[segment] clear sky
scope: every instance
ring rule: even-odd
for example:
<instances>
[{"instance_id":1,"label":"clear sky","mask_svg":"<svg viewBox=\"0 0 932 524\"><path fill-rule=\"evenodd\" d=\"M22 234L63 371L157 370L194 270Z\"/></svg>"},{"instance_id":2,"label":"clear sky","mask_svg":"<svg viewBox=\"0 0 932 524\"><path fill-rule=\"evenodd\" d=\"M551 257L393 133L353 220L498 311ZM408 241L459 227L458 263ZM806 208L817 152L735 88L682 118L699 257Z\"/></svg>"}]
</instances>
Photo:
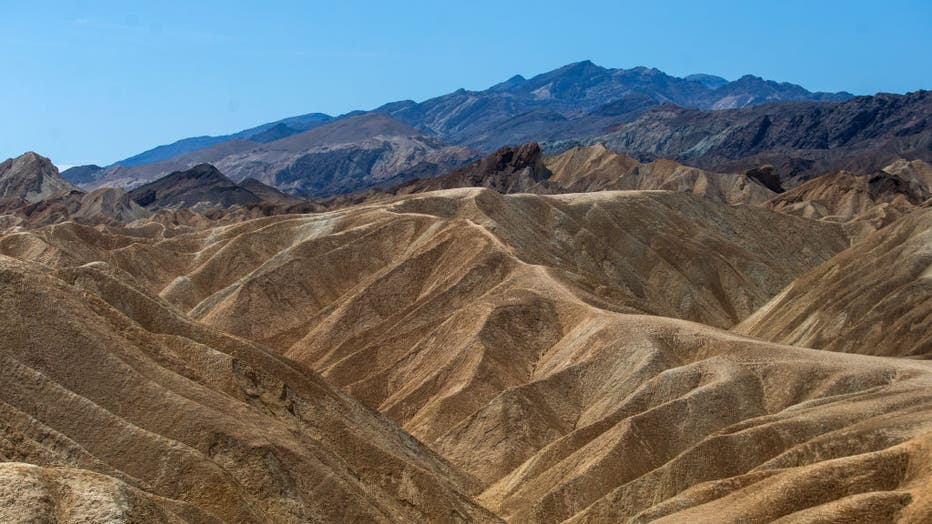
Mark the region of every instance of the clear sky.
<instances>
[{"instance_id":1,"label":"clear sky","mask_svg":"<svg viewBox=\"0 0 932 524\"><path fill-rule=\"evenodd\" d=\"M932 89L932 0L682 1L398 1L175 1L143 2L75 0L47 1L0 0L0 160L32 149L62 165L112 162L160 144L189 136L227 133L279 118L317 111L333 114L374 107L399 98L421 100L461 88L482 89L518 73L529 76L586 58L606 67L650 66L679 76L702 71L733 79L747 73L800 84L809 89L867 94Z\"/></svg>"}]
</instances>

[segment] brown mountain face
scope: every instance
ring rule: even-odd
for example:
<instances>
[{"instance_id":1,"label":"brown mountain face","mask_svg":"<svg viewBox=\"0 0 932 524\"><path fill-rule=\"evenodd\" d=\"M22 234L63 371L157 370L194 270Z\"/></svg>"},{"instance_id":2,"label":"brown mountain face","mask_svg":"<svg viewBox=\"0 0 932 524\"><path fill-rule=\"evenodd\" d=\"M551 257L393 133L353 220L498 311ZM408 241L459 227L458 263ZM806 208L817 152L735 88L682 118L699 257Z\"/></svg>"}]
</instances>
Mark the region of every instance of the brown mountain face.
<instances>
[{"instance_id":1,"label":"brown mountain face","mask_svg":"<svg viewBox=\"0 0 932 524\"><path fill-rule=\"evenodd\" d=\"M419 179L388 190L387 193L398 194L420 193L442 189L473 187L483 187L492 189L500 193L508 193L531 192L538 188L539 183L549 178L551 174L544 164L539 144L529 143L516 147L505 147L462 168L442 176L426 179Z\"/></svg>"},{"instance_id":2,"label":"brown mountain face","mask_svg":"<svg viewBox=\"0 0 932 524\"><path fill-rule=\"evenodd\" d=\"M716 201L729 204L757 205L772 197L775 193L757 180L744 174L730 174L714 173L687 166L668 160L657 160L644 164L626 155L613 153L600 144L592 146L573 148L559 155L547 158L546 165L555 175L546 182L550 188L559 188L560 192L570 193L609 190L667 190L697 194Z\"/></svg>"},{"instance_id":3,"label":"brown mountain face","mask_svg":"<svg viewBox=\"0 0 932 524\"><path fill-rule=\"evenodd\" d=\"M33 152L28 152L16 158L8 159L0 163L0 200L19 199L31 203L40 201L60 191L68 191L78 189L61 177L57 169L48 158L43 157Z\"/></svg>"},{"instance_id":4,"label":"brown mountain face","mask_svg":"<svg viewBox=\"0 0 932 524\"><path fill-rule=\"evenodd\" d=\"M908 182L914 183L928 191L932 191L932 165L921 160L915 160L909 161L900 159L883 168L884 171L890 174L895 175Z\"/></svg>"},{"instance_id":5,"label":"brown mountain face","mask_svg":"<svg viewBox=\"0 0 932 524\"><path fill-rule=\"evenodd\" d=\"M146 217L148 212L132 200L128 193L120 188L99 188L83 196L80 208L71 216L72 220L83 221L87 223L103 223L114 222L120 224L124 224Z\"/></svg>"},{"instance_id":6,"label":"brown mountain face","mask_svg":"<svg viewBox=\"0 0 932 524\"><path fill-rule=\"evenodd\" d=\"M241 188L245 189L260 198L262 201L278 205L291 205L303 203L305 200L288 194L252 178L248 178L238 183Z\"/></svg>"},{"instance_id":7,"label":"brown mountain face","mask_svg":"<svg viewBox=\"0 0 932 524\"><path fill-rule=\"evenodd\" d=\"M0 226L0 230L40 227L72 220L81 223L98 225L105 224L109 225L124 224L140 219L148 215L147 211L133 202L124 190L117 188L103 188L87 193L76 189L64 190L54 193L43 199L32 203L20 198L0 200L0 211L6 221Z\"/></svg>"}]
</instances>

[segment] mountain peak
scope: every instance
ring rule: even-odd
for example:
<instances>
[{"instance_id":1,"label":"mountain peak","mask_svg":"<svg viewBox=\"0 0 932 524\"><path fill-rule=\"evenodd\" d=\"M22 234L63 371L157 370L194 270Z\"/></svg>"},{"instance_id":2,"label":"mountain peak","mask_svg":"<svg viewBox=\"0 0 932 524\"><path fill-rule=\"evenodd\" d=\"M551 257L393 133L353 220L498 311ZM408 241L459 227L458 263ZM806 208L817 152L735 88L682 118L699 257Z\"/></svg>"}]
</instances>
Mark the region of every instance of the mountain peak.
<instances>
[{"instance_id":1,"label":"mountain peak","mask_svg":"<svg viewBox=\"0 0 932 524\"><path fill-rule=\"evenodd\" d=\"M203 163L183 171L177 171L155 181L136 188L129 193L131 199L141 206L152 209L165 208L190 207L201 204L213 207L228 207L232 205L256 202L259 198L236 184L211 164Z\"/></svg>"},{"instance_id":2,"label":"mountain peak","mask_svg":"<svg viewBox=\"0 0 932 524\"><path fill-rule=\"evenodd\" d=\"M208 163L201 163L185 171L176 172L170 175L179 178L184 178L200 180L212 179L219 180L229 180L214 166Z\"/></svg>"},{"instance_id":3,"label":"mountain peak","mask_svg":"<svg viewBox=\"0 0 932 524\"><path fill-rule=\"evenodd\" d=\"M597 72L604 72L608 69L597 65L590 60L584 60L578 62L572 63L556 70L557 71L562 71L565 73L576 73L581 74Z\"/></svg>"},{"instance_id":4,"label":"mountain peak","mask_svg":"<svg viewBox=\"0 0 932 524\"><path fill-rule=\"evenodd\" d=\"M489 91L505 91L513 89L520 86L526 82L528 82L526 78L519 74L516 74L507 80L503 82L497 84L491 87Z\"/></svg>"}]
</instances>

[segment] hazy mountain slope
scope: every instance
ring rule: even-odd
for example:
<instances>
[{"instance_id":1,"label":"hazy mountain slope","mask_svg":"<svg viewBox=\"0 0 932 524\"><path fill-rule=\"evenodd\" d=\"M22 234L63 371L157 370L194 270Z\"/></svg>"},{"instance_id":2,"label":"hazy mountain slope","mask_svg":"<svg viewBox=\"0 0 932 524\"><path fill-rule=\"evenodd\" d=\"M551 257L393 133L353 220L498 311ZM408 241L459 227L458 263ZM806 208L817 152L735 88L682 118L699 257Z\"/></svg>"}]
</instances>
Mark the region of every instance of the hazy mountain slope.
<instances>
[{"instance_id":1,"label":"hazy mountain slope","mask_svg":"<svg viewBox=\"0 0 932 524\"><path fill-rule=\"evenodd\" d=\"M475 153L464 147L447 146L438 139L429 137L401 122L381 114L369 113L334 120L318 127L263 144L247 140L235 139L160 162L133 166L112 166L97 173L95 181L81 185L88 188L116 185L132 188L175 172L189 169L201 163L211 163L235 181L252 178L283 191L314 196L322 196L351 192L370 187L395 184L414 178L436 175L455 168L474 157Z\"/></svg>"},{"instance_id":2,"label":"hazy mountain slope","mask_svg":"<svg viewBox=\"0 0 932 524\"><path fill-rule=\"evenodd\" d=\"M46 198L57 192L77 189L73 185L61 177L57 169L48 158L43 157L33 152L28 152L14 159L10 158L0 163L0 199L21 199L27 202L37 202Z\"/></svg>"},{"instance_id":3,"label":"hazy mountain slope","mask_svg":"<svg viewBox=\"0 0 932 524\"><path fill-rule=\"evenodd\" d=\"M341 119L307 132L295 135L240 154L229 155L216 163L217 167L234 179L253 178L279 189L309 196L327 196L398 183L414 178L437 175L459 166L473 157L474 153L467 148L447 146L438 139L429 137L399 121L383 115L370 113Z\"/></svg>"},{"instance_id":4,"label":"hazy mountain slope","mask_svg":"<svg viewBox=\"0 0 932 524\"><path fill-rule=\"evenodd\" d=\"M709 75L695 75L685 78L674 77L652 68L613 69L600 67L589 61L575 63L526 79L519 75L482 91L461 90L417 103L409 100L389 103L377 108L376 112L388 114L450 144L468 146L487 153L506 145L514 145L531 141L556 140L597 135L607 132L610 126L632 121L650 107L670 102L685 107L710 108L732 108L788 100L846 100L852 96L847 93L811 93L797 85L767 81L749 74L733 82ZM133 167L162 162L233 140L267 143L355 115L351 113L335 118L317 112L272 122L228 135L191 137L157 147L112 164ZM87 170L68 173L76 177L74 183L86 184ZM175 165L160 174L189 167L193 164ZM201 157L195 162L215 162L220 159Z\"/></svg>"},{"instance_id":5,"label":"hazy mountain slope","mask_svg":"<svg viewBox=\"0 0 932 524\"><path fill-rule=\"evenodd\" d=\"M763 164L774 164L782 180L796 182L842 168L859 173L875 171L900 158L932 161L932 91L918 91L904 95L881 94L871 97L859 97L843 102L793 102L719 111L688 109L668 105L649 111L632 123L620 125L616 131L586 142L602 143L614 151L650 155L682 161L704 168L719 171L738 171Z\"/></svg>"},{"instance_id":6,"label":"hazy mountain slope","mask_svg":"<svg viewBox=\"0 0 932 524\"><path fill-rule=\"evenodd\" d=\"M162 145L125 159L118 161L111 165L136 166L164 161L182 155L201 149L225 142L237 139L263 143L311 129L324 124L334 117L316 112L261 125L228 135L218 136L205 136L185 138L166 145Z\"/></svg>"},{"instance_id":7,"label":"hazy mountain slope","mask_svg":"<svg viewBox=\"0 0 932 524\"><path fill-rule=\"evenodd\" d=\"M830 350L878 355L932 357L932 272L932 209L926 208L916 211L867 237L796 280L775 298L734 329L739 332L778 342Z\"/></svg>"},{"instance_id":8,"label":"hazy mountain slope","mask_svg":"<svg viewBox=\"0 0 932 524\"><path fill-rule=\"evenodd\" d=\"M165 239L65 224L0 238L0 252L62 268L102 259L133 273L142 285L206 323L269 345L322 371L326 379L391 417L482 484L481 502L510 521L645 521L656 518L737 522L818 517L826 512L854 520L900 519L919 522L931 517L929 448L932 429L932 370L926 362L852 355L774 345L686 321L634 313L649 312L726 324L753 310L792 279L848 245L840 226L754 208L726 206L694 195L670 192L606 192L552 196L502 195L487 190L469 189L428 193L313 215L265 218Z\"/></svg>"},{"instance_id":9,"label":"hazy mountain slope","mask_svg":"<svg viewBox=\"0 0 932 524\"><path fill-rule=\"evenodd\" d=\"M96 179L97 173L103 170L104 168L97 165L91 164L89 165L75 166L67 169L61 172L61 176L71 183L77 185L91 183Z\"/></svg>"},{"instance_id":10,"label":"hazy mountain slope","mask_svg":"<svg viewBox=\"0 0 932 524\"><path fill-rule=\"evenodd\" d=\"M81 187L87 189L95 189L101 187L122 187L128 190L158 179L178 171L183 171L204 163L214 164L226 156L237 152L250 150L260 145L255 142L237 139L223 142L172 158L164 161L133 166L114 165L97 172L93 181L82 183Z\"/></svg>"},{"instance_id":11,"label":"hazy mountain slope","mask_svg":"<svg viewBox=\"0 0 932 524\"><path fill-rule=\"evenodd\" d=\"M0 514L16 519L26 514L53 516L56 521L77 522L105 517L139 522L192 521L294 522L347 520L420 522L437 518L490 521L495 519L465 496L471 482L386 420L334 390L311 372L247 343L190 322L136 287L130 278L102 263L53 271L0 256L0 306L7 321L0 325L0 459L36 465L0 465L3 499Z\"/></svg>"}]
</instances>

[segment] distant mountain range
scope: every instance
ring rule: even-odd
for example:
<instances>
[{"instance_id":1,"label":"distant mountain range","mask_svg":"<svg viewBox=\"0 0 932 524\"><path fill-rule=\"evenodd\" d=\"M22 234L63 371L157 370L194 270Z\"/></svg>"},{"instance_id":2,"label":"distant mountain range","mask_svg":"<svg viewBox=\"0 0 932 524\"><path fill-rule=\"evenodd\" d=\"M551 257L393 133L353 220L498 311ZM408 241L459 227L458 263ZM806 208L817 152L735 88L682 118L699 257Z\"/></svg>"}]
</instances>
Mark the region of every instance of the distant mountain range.
<instances>
[{"instance_id":1,"label":"distant mountain range","mask_svg":"<svg viewBox=\"0 0 932 524\"><path fill-rule=\"evenodd\" d=\"M332 120L331 116L320 113L296 116L258 126L228 135L218 136L205 136L185 138L168 145L163 145L115 163L112 165L135 166L162 161L200 149L221 143L236 140L247 140L260 143L266 143L311 129Z\"/></svg>"},{"instance_id":2,"label":"distant mountain range","mask_svg":"<svg viewBox=\"0 0 932 524\"><path fill-rule=\"evenodd\" d=\"M252 177L282 191L316 197L353 193L372 187L390 187L406 181L440 175L505 146L538 141L549 154L577 145L604 143L610 150L632 154L643 161L662 156L709 170L733 172L773 163L780 180L791 185L832 168L876 169L896 158L932 160L928 137L929 93L856 97L848 93L812 93L797 85L770 81L748 75L732 82L706 73L677 78L652 68L607 69L585 60L527 79L518 75L482 91L461 90L418 103L410 100L389 103L368 112L358 111L337 117L315 113L279 120L224 136L187 138L136 155L107 167L81 166L65 171L62 176L86 189L114 185L131 188L202 163L211 163L236 182Z\"/></svg>"},{"instance_id":3,"label":"distant mountain range","mask_svg":"<svg viewBox=\"0 0 932 524\"><path fill-rule=\"evenodd\" d=\"M650 107L668 103L683 107L706 109L730 109L781 101L842 101L853 97L850 93L812 93L798 85L769 81L749 75L732 82L709 75L693 75L687 78L678 78L653 68L607 69L585 60L527 79L519 75L483 91L461 90L419 103L404 101L387 104L376 109L452 143L465 145L487 152L504 145L569 136L634 119Z\"/></svg>"}]
</instances>

